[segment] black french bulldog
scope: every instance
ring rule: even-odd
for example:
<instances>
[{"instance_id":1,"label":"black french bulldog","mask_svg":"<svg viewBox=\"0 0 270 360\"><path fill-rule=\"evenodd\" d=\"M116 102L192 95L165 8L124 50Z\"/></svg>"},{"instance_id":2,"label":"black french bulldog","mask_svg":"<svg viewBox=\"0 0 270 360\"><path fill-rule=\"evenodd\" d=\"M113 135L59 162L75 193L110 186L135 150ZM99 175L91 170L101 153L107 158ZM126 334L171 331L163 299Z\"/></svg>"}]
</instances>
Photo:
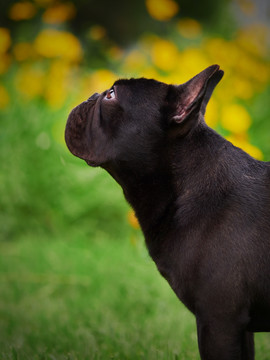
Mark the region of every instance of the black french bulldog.
<instances>
[{"instance_id":1,"label":"black french bulldog","mask_svg":"<svg viewBox=\"0 0 270 360\"><path fill-rule=\"evenodd\" d=\"M122 186L125 197L135 210L145 237L148 249L160 272L167 280L179 298L196 317L200 355L202 360L254 360L254 341L253 332L270 331L270 163L258 161L230 143L205 124L204 117L206 106L215 87L224 74L217 64L209 67L184 84L178 86L145 79L117 80L110 90L94 95L71 111L67 123L65 134L67 146L73 154L83 159L91 166L102 166Z\"/></svg>"}]
</instances>

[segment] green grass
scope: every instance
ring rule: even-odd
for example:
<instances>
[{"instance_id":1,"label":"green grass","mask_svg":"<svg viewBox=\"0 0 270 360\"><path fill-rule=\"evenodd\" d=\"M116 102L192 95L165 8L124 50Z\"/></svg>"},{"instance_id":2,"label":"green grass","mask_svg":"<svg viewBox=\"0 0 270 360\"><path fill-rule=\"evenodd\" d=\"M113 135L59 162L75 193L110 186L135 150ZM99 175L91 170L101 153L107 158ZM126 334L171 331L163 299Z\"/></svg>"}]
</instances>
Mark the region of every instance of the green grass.
<instances>
[{"instance_id":1,"label":"green grass","mask_svg":"<svg viewBox=\"0 0 270 360\"><path fill-rule=\"evenodd\" d=\"M133 233L127 231L126 237L116 240L117 234L98 236L87 238L74 232L65 238L21 238L19 242L1 243L0 248L1 253L0 270L1 296L0 301L0 359L46 359L50 360L61 359L175 359L199 359L196 336L195 321L193 317L178 300L163 278L158 273L153 263L149 258L142 243L142 239L138 234L136 242L129 240ZM257 350L257 359L269 360L270 348L269 334L260 334L256 336Z\"/></svg>"},{"instance_id":2,"label":"green grass","mask_svg":"<svg viewBox=\"0 0 270 360\"><path fill-rule=\"evenodd\" d=\"M138 238L136 243L130 242L129 237L117 240L112 236L95 237L87 239L81 236L72 235L67 239L29 238L22 238L19 242L1 243L1 271L0 276L1 288L0 311L0 355L4 359L157 359L198 359L195 324L193 317L180 303L167 284L160 276L141 243L142 239Z\"/></svg>"}]
</instances>

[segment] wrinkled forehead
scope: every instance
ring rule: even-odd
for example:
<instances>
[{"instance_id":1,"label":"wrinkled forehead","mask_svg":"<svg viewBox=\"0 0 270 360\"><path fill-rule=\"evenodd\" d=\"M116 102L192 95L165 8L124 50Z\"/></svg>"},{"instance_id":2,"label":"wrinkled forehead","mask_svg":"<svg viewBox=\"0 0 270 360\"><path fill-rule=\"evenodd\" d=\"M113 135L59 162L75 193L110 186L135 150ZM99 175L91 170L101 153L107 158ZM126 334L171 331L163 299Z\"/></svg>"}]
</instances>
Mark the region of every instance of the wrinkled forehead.
<instances>
[{"instance_id":1,"label":"wrinkled forehead","mask_svg":"<svg viewBox=\"0 0 270 360\"><path fill-rule=\"evenodd\" d=\"M115 87L117 93L118 93L122 96L128 96L126 97L135 96L138 100L140 99L142 100L146 98L157 99L162 99L167 91L168 85L164 83L151 79L141 78L135 79L121 79L116 81L113 86Z\"/></svg>"}]
</instances>

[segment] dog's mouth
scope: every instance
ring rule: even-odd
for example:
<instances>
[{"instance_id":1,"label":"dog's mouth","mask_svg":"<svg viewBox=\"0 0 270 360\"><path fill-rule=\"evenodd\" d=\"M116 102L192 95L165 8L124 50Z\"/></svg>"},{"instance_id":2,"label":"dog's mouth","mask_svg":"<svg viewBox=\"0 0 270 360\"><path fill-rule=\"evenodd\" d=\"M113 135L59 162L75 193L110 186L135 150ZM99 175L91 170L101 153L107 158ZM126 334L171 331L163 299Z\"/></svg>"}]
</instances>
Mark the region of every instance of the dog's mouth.
<instances>
[{"instance_id":1,"label":"dog's mouth","mask_svg":"<svg viewBox=\"0 0 270 360\"><path fill-rule=\"evenodd\" d=\"M65 140L68 148L72 154L86 161L89 165L94 166L98 166L91 159L90 149L89 146L91 142L90 139L90 133L91 119L93 118L96 104L99 97L99 93L95 93L87 100L80 104L72 110L68 117L65 132Z\"/></svg>"}]
</instances>

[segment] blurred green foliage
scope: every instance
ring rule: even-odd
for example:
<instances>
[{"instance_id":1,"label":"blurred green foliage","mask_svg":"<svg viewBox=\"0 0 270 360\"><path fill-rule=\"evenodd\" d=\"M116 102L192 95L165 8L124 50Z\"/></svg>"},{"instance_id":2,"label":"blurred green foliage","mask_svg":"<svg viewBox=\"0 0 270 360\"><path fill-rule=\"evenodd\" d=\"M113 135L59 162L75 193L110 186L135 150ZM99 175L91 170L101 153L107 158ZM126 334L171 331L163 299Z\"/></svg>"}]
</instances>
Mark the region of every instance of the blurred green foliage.
<instances>
[{"instance_id":1,"label":"blurred green foliage","mask_svg":"<svg viewBox=\"0 0 270 360\"><path fill-rule=\"evenodd\" d=\"M122 237L115 239L121 234L117 231L110 235L98 232L89 239L88 234L84 234L84 229L78 228L65 236L54 236L54 238L25 236L16 244L12 242L0 245L1 260L0 265L0 282L1 286L0 309L0 358L7 360L27 360L31 359L42 360L101 360L105 359L132 360L146 359L151 360L199 360L194 317L181 304L166 282L158 273L155 267L148 257L144 248L133 247ZM268 360L270 349L269 334L256 334L256 360Z\"/></svg>"}]
</instances>

